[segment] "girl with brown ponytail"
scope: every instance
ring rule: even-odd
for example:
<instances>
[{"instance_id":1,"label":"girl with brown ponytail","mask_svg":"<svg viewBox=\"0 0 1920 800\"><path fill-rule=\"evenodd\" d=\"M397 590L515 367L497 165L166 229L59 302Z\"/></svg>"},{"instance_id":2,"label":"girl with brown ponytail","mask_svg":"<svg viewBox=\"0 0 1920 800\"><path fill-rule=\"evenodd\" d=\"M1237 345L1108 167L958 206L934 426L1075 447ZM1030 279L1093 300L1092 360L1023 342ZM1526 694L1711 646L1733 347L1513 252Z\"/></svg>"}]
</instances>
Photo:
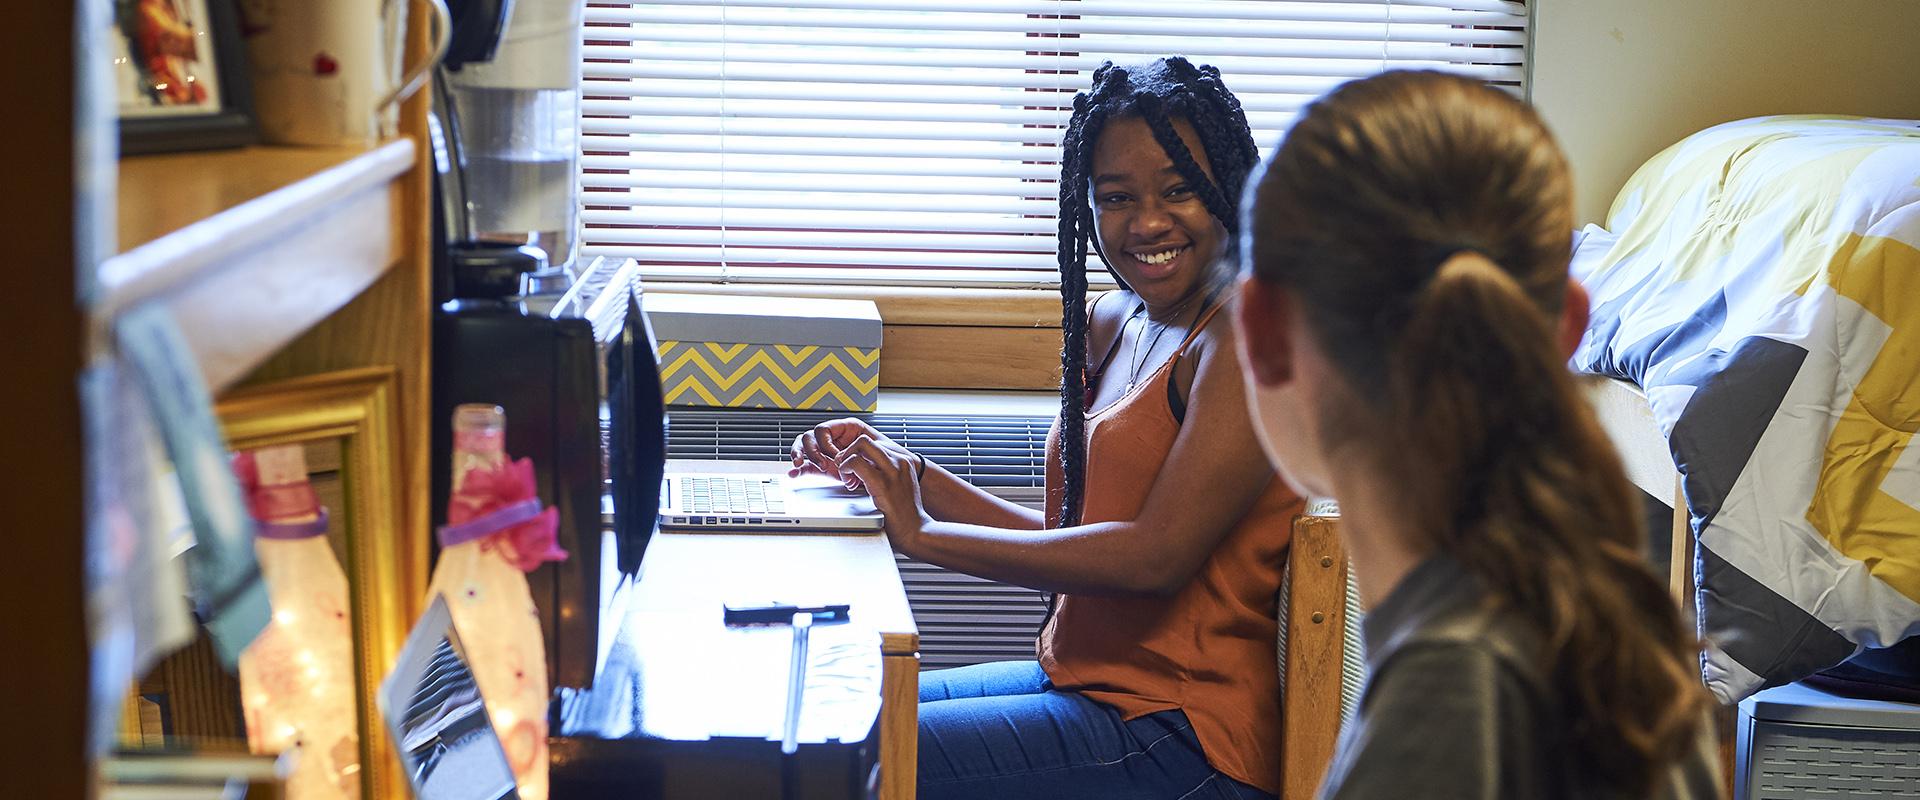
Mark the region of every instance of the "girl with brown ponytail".
<instances>
[{"instance_id":1,"label":"girl with brown ponytail","mask_svg":"<svg viewBox=\"0 0 1920 800\"><path fill-rule=\"evenodd\" d=\"M1564 363L1586 327L1587 297L1568 277L1572 223L1569 168L1543 123L1521 101L1472 79L1429 72L1393 72L1343 85L1308 107L1247 191L1237 328L1250 405L1268 456L1297 490L1338 499L1357 583L1370 610L1364 624L1371 678L1321 791L1333 798L1625 798L1718 796L1694 641L1662 583L1643 565L1637 498Z\"/></svg>"},{"instance_id":2,"label":"girl with brown ponytail","mask_svg":"<svg viewBox=\"0 0 1920 800\"><path fill-rule=\"evenodd\" d=\"M888 538L899 552L964 572L1060 593L1055 611L1041 633L1036 660L1000 662L924 673L920 678L919 788L920 800L1272 798L1281 786L1276 601L1296 498L1278 482L1254 439L1223 304L1242 187L1258 158L1244 113L1215 70L1175 56L1138 67L1104 65L1075 101L1062 146L1059 253L1064 331L1062 407L1047 455L1048 509L1043 513L999 501L855 420L832 421L798 437L793 450L795 472L814 469L867 488L885 515ZM1088 299L1086 273L1090 248L1106 263L1123 289Z\"/></svg>"}]
</instances>

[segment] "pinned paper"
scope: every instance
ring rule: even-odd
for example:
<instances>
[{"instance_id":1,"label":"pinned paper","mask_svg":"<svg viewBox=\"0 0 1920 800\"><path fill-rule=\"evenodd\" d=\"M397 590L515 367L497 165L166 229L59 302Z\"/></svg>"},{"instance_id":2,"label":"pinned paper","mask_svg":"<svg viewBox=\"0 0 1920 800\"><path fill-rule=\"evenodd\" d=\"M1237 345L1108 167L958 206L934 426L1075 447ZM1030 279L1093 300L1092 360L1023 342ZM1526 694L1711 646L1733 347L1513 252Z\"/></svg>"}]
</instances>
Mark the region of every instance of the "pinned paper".
<instances>
[{"instance_id":1,"label":"pinned paper","mask_svg":"<svg viewBox=\"0 0 1920 800\"><path fill-rule=\"evenodd\" d=\"M123 313L115 329L117 349L144 393L178 478L194 534L194 544L185 557L193 605L224 665L236 669L240 653L265 627L272 613L253 547L253 526L238 484L228 466L228 457L212 409L211 399L185 340L167 308L151 307Z\"/></svg>"},{"instance_id":2,"label":"pinned paper","mask_svg":"<svg viewBox=\"0 0 1920 800\"><path fill-rule=\"evenodd\" d=\"M127 687L166 655L194 639L193 620L185 601L185 579L172 551L167 492L178 492L163 465L147 407L118 365L109 361L88 369L80 378L86 428L88 513L86 535L87 612L92 666L90 706L94 753L106 752L112 746Z\"/></svg>"}]
</instances>

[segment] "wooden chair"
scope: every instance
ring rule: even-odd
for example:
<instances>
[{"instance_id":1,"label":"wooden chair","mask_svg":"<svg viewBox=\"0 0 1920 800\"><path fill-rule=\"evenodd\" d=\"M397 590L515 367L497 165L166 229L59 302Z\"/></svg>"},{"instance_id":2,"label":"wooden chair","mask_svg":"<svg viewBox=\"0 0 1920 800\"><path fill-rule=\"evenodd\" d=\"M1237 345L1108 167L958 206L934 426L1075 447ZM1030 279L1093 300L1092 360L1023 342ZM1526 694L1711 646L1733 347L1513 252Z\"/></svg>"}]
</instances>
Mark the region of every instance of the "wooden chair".
<instances>
[{"instance_id":1,"label":"wooden chair","mask_svg":"<svg viewBox=\"0 0 1920 800\"><path fill-rule=\"evenodd\" d=\"M1315 797L1333 754L1343 720L1357 702L1365 674L1364 649L1359 630L1362 613L1338 533L1338 511L1331 501L1312 501L1306 512L1294 520L1288 567L1279 598L1280 632L1278 645L1281 670L1283 735L1283 800L1308 800Z\"/></svg>"},{"instance_id":2,"label":"wooden chair","mask_svg":"<svg viewBox=\"0 0 1920 800\"><path fill-rule=\"evenodd\" d=\"M1281 591L1279 652L1281 667L1283 734L1283 800L1309 800L1316 797L1336 744L1342 723L1351 713L1365 675L1364 646L1358 631L1363 614L1338 534L1338 510L1328 501L1318 501L1294 521L1288 568ZM1672 587L1677 597L1691 596L1692 538L1684 526L1685 506L1682 500L1674 521ZM1713 715L1719 746L1725 796L1733 797L1736 708L1720 705Z\"/></svg>"}]
</instances>

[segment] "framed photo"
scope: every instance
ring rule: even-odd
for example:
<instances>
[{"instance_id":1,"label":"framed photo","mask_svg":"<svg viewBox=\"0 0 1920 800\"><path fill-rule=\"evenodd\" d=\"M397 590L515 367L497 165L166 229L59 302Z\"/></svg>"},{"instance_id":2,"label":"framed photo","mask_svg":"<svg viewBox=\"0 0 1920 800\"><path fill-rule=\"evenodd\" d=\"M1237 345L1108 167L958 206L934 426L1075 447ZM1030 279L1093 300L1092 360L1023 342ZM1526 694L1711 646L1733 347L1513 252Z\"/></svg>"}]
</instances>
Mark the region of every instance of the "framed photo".
<instances>
[{"instance_id":1,"label":"framed photo","mask_svg":"<svg viewBox=\"0 0 1920 800\"><path fill-rule=\"evenodd\" d=\"M109 34L123 154L212 149L241 146L255 141L235 0L113 0L113 27Z\"/></svg>"},{"instance_id":2,"label":"framed photo","mask_svg":"<svg viewBox=\"0 0 1920 800\"><path fill-rule=\"evenodd\" d=\"M409 783L378 707L377 692L399 655L413 623L426 604L429 537L411 533L403 505L395 371L390 367L372 367L311 375L227 391L214 406L229 449L236 452L274 445L301 444L307 449L309 471L334 473L331 477L314 476L315 490L333 506L326 537L346 573L356 675L353 686L358 752L324 752L331 763L358 763L359 798L407 797Z\"/></svg>"}]
</instances>

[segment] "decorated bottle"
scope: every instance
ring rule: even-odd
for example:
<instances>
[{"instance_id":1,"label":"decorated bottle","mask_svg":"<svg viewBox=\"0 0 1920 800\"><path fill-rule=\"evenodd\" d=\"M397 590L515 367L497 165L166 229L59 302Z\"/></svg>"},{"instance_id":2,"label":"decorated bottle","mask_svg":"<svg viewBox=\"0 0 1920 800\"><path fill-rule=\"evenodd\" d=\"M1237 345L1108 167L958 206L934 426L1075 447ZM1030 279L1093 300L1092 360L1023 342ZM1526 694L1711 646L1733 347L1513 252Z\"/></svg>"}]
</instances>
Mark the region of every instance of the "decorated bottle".
<instances>
[{"instance_id":1,"label":"decorated bottle","mask_svg":"<svg viewBox=\"0 0 1920 800\"><path fill-rule=\"evenodd\" d=\"M549 700L543 634L525 574L546 561L558 561L567 555L554 544L558 512L539 503L531 460L510 461L504 449L505 419L502 408L483 404L462 404L453 412L452 478L447 523L437 533L441 550L428 593L443 595L523 800L544 800L547 796L547 708Z\"/></svg>"},{"instance_id":2,"label":"decorated bottle","mask_svg":"<svg viewBox=\"0 0 1920 800\"><path fill-rule=\"evenodd\" d=\"M347 579L326 537L328 517L309 483L304 451L298 444L267 447L237 455L233 461L256 525L255 549L274 613L269 625L239 656L239 674L249 746L256 753L293 753L293 763L286 790L289 800L351 800L360 797L360 767L351 611Z\"/></svg>"}]
</instances>

